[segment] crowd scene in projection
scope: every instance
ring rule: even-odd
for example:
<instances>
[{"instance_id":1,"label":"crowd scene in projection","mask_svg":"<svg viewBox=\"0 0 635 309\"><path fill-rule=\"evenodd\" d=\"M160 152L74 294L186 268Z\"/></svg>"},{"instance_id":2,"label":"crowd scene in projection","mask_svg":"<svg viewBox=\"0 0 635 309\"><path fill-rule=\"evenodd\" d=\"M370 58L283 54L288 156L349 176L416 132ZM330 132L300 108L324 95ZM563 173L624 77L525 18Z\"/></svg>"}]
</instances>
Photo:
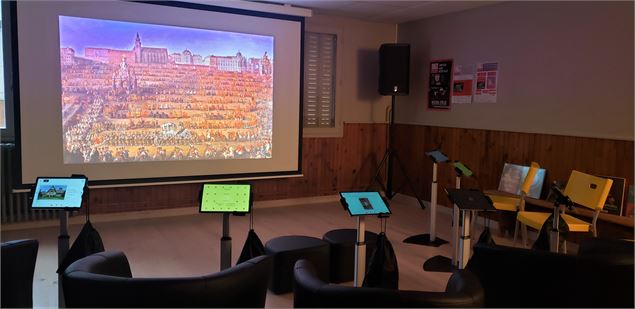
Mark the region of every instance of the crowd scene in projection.
<instances>
[{"instance_id":1,"label":"crowd scene in projection","mask_svg":"<svg viewBox=\"0 0 635 309\"><path fill-rule=\"evenodd\" d=\"M68 164L112 162L225 159L256 159L272 157L273 76L273 37L247 34L60 16L60 42L64 162ZM99 42L94 42L94 31L99 31ZM143 41L143 37L156 38L156 41Z\"/></svg>"}]
</instances>

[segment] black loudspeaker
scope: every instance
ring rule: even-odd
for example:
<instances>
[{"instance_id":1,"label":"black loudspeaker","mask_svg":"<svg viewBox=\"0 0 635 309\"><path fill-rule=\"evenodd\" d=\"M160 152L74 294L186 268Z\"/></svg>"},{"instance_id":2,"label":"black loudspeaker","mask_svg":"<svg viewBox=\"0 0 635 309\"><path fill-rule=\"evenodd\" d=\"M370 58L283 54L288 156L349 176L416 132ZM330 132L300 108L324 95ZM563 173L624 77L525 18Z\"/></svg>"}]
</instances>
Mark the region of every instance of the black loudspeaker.
<instances>
[{"instance_id":1,"label":"black loudspeaker","mask_svg":"<svg viewBox=\"0 0 635 309\"><path fill-rule=\"evenodd\" d=\"M381 95L408 95L409 91L409 74L410 52L410 44L392 43L388 44L381 44L379 51L379 77L378 90Z\"/></svg>"}]
</instances>

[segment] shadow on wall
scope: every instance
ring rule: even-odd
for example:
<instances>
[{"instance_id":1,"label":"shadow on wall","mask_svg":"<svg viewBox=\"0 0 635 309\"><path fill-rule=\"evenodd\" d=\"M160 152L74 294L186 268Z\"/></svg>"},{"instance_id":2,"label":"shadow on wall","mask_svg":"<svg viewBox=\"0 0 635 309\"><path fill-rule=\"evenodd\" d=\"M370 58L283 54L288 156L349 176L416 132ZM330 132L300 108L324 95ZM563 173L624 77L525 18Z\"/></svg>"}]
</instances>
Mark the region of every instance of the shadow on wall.
<instances>
[{"instance_id":1,"label":"shadow on wall","mask_svg":"<svg viewBox=\"0 0 635 309\"><path fill-rule=\"evenodd\" d=\"M417 48L411 44L411 56L410 60L411 70L411 84L410 89L411 91L410 95L419 98L423 97L426 101L424 106L427 106L427 96L429 81L429 77L430 69L429 71L430 61L432 60L429 44L424 44L426 45Z\"/></svg>"},{"instance_id":2,"label":"shadow on wall","mask_svg":"<svg viewBox=\"0 0 635 309\"><path fill-rule=\"evenodd\" d=\"M358 70L357 74L358 78L357 92L357 96L360 101L364 101L373 102L379 98L380 96L377 89L378 88L379 54L378 49L360 49L358 52Z\"/></svg>"}]
</instances>

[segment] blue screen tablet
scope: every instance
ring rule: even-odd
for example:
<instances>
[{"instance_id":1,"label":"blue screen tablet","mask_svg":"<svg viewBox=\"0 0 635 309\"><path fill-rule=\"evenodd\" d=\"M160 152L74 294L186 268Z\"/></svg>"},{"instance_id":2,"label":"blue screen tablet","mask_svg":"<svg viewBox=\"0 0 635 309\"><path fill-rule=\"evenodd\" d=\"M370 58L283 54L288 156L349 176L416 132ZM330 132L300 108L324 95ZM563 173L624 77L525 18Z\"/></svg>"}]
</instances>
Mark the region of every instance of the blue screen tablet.
<instances>
[{"instance_id":1,"label":"blue screen tablet","mask_svg":"<svg viewBox=\"0 0 635 309\"><path fill-rule=\"evenodd\" d=\"M449 159L444 153L437 149L438 150L434 150L427 152L424 153L429 157L436 163L443 163L449 161Z\"/></svg>"},{"instance_id":2,"label":"blue screen tablet","mask_svg":"<svg viewBox=\"0 0 635 309\"><path fill-rule=\"evenodd\" d=\"M39 177L36 182L32 205L32 209L80 209L82 205L82 201L85 187L87 182L87 178Z\"/></svg>"},{"instance_id":3,"label":"blue screen tablet","mask_svg":"<svg viewBox=\"0 0 635 309\"><path fill-rule=\"evenodd\" d=\"M351 216L370 215L390 214L390 210L378 192L340 192L342 202Z\"/></svg>"},{"instance_id":4,"label":"blue screen tablet","mask_svg":"<svg viewBox=\"0 0 635 309\"><path fill-rule=\"evenodd\" d=\"M200 207L199 211L205 213L247 213L250 211L251 201L251 186L248 184L204 184L203 187Z\"/></svg>"}]
</instances>

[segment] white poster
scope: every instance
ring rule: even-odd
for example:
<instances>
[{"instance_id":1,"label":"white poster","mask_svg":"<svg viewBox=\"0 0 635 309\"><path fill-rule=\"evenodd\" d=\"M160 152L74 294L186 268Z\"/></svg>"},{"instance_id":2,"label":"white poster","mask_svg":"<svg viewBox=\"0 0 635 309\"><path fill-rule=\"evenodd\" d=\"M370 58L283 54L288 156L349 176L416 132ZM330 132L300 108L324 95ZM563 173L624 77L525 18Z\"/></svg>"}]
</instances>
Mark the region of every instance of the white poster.
<instances>
[{"instance_id":1,"label":"white poster","mask_svg":"<svg viewBox=\"0 0 635 309\"><path fill-rule=\"evenodd\" d=\"M497 97L497 89L499 74L499 66L498 62L488 62L484 63L477 63L476 82L476 88L473 100L474 103L496 103Z\"/></svg>"},{"instance_id":2,"label":"white poster","mask_svg":"<svg viewBox=\"0 0 635 309\"><path fill-rule=\"evenodd\" d=\"M454 72L452 87L452 102L458 104L468 104L472 103L472 99L474 92L474 77L475 65L455 65Z\"/></svg>"}]
</instances>

